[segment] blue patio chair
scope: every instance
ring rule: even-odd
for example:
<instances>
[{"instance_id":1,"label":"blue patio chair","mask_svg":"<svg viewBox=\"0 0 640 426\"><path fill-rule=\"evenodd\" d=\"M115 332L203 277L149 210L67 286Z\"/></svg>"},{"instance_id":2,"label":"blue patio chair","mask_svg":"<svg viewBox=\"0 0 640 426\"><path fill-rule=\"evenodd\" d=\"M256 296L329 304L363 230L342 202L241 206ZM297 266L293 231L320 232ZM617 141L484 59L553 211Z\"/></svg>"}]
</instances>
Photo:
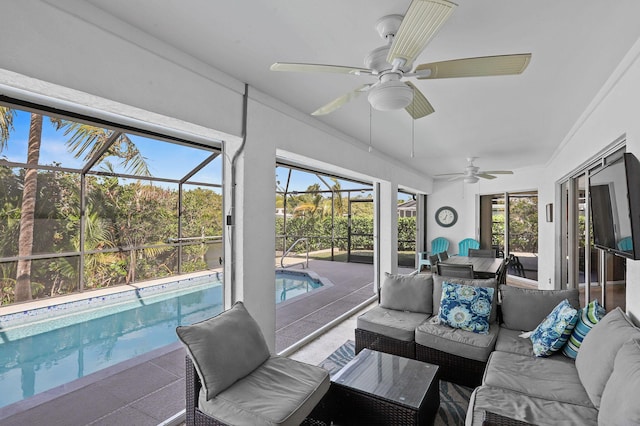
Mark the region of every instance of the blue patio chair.
<instances>
[{"instance_id":1,"label":"blue patio chair","mask_svg":"<svg viewBox=\"0 0 640 426\"><path fill-rule=\"evenodd\" d=\"M633 250L633 246L631 237L625 237L620 240L617 244L618 249L624 251L631 251Z\"/></svg>"},{"instance_id":2,"label":"blue patio chair","mask_svg":"<svg viewBox=\"0 0 640 426\"><path fill-rule=\"evenodd\" d=\"M422 266L426 266L430 268L433 266L429 259L429 254L436 254L447 251L449 247L449 240L443 237L437 237L431 241L431 250L428 252L419 252L419 261L418 270L422 270Z\"/></svg>"},{"instance_id":3,"label":"blue patio chair","mask_svg":"<svg viewBox=\"0 0 640 426\"><path fill-rule=\"evenodd\" d=\"M478 241L474 239L470 238L466 238L459 242L458 247L459 245L458 255L461 256L468 256L468 250L471 249L479 249L480 245Z\"/></svg>"}]
</instances>

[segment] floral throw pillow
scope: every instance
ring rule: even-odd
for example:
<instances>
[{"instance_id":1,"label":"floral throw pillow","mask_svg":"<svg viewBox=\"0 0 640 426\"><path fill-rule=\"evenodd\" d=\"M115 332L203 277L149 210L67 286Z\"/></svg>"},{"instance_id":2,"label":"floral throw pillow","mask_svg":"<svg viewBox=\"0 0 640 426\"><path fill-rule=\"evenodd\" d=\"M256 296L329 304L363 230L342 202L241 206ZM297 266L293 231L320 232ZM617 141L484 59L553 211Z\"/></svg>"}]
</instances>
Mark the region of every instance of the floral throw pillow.
<instances>
[{"instance_id":1,"label":"floral throw pillow","mask_svg":"<svg viewBox=\"0 0 640 426\"><path fill-rule=\"evenodd\" d=\"M578 311L571 306L566 298L558 304L553 310L536 328L532 333L530 337L533 344L533 351L535 356L542 357L546 357L551 355L563 347L570 337L578 318Z\"/></svg>"},{"instance_id":2,"label":"floral throw pillow","mask_svg":"<svg viewBox=\"0 0 640 426\"><path fill-rule=\"evenodd\" d=\"M442 285L442 294L439 315L439 321L452 327L481 334L487 334L489 330L489 319L491 312L494 289L489 288L450 283L445 281Z\"/></svg>"}]
</instances>

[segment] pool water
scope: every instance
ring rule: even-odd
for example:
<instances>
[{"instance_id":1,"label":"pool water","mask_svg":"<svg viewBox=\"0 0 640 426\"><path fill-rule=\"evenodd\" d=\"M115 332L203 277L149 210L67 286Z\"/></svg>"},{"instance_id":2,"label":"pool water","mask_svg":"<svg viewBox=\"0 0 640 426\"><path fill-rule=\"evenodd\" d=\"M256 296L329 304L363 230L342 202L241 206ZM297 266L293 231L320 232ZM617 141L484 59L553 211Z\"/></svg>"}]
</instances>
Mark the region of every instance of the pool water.
<instances>
[{"instance_id":1,"label":"pool water","mask_svg":"<svg viewBox=\"0 0 640 426\"><path fill-rule=\"evenodd\" d=\"M311 277L309 274L303 272L289 271L276 271L275 303L278 304L296 297L310 292L324 286L320 279Z\"/></svg>"},{"instance_id":2,"label":"pool water","mask_svg":"<svg viewBox=\"0 0 640 426\"><path fill-rule=\"evenodd\" d=\"M0 330L0 408L132 358L178 341L175 331L176 326L194 323L222 312L222 286L219 281L191 288L143 297L61 317Z\"/></svg>"},{"instance_id":3,"label":"pool water","mask_svg":"<svg viewBox=\"0 0 640 426\"><path fill-rule=\"evenodd\" d=\"M55 312L53 316L46 312L16 325L0 327L0 408L70 382L95 372L178 341L175 327L190 324L209 318L223 311L222 281L212 278L210 282L161 292L149 291L150 287L120 298L115 302L91 306L74 312ZM275 302L280 303L322 287L324 282L311 276L316 274L296 271L276 271Z\"/></svg>"}]
</instances>

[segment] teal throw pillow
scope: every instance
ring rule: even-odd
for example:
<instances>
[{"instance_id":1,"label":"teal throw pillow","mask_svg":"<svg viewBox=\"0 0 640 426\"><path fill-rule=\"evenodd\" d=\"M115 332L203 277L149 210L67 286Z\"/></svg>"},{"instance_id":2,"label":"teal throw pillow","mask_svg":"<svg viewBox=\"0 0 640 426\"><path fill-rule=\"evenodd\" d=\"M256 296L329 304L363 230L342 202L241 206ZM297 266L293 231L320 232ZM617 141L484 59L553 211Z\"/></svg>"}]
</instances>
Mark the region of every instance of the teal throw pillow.
<instances>
[{"instance_id":1,"label":"teal throw pillow","mask_svg":"<svg viewBox=\"0 0 640 426\"><path fill-rule=\"evenodd\" d=\"M480 287L450 283L445 281L442 285L442 292L439 316L439 322L451 326L451 327L482 334L487 334L489 329L489 318L491 313L492 303L494 292L494 288Z\"/></svg>"},{"instance_id":2,"label":"teal throw pillow","mask_svg":"<svg viewBox=\"0 0 640 426\"><path fill-rule=\"evenodd\" d=\"M567 299L559 303L547 317L536 328L531 334L530 339L533 344L533 351L535 356L542 357L546 357L551 355L562 348L568 340L573 330L578 319L578 311L571 306Z\"/></svg>"},{"instance_id":3,"label":"teal throw pillow","mask_svg":"<svg viewBox=\"0 0 640 426\"><path fill-rule=\"evenodd\" d=\"M584 338L589 331L605 316L606 312L604 308L600 305L596 299L592 301L585 307L580 310L578 315L578 319L569 339L563 348L562 351L565 356L575 359Z\"/></svg>"}]
</instances>

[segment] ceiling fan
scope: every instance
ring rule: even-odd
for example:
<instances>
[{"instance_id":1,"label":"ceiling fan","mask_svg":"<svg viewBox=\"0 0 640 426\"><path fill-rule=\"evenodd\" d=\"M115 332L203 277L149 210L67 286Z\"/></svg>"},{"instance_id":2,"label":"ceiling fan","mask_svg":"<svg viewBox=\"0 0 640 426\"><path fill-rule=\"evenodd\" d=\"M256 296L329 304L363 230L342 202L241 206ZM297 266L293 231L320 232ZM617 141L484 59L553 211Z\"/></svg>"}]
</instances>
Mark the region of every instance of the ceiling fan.
<instances>
[{"instance_id":1,"label":"ceiling fan","mask_svg":"<svg viewBox=\"0 0 640 426\"><path fill-rule=\"evenodd\" d=\"M504 170L490 171L480 171L478 167L473 164L473 161L478 157L468 157L467 160L468 164L463 173L457 173L439 174L434 177L451 177L447 180L451 181L463 179L465 183L474 183L478 182L480 178L487 179L495 179L497 174L513 174L513 171Z\"/></svg>"},{"instance_id":2,"label":"ceiling fan","mask_svg":"<svg viewBox=\"0 0 640 426\"><path fill-rule=\"evenodd\" d=\"M414 119L421 118L435 111L427 99L413 83L402 80L409 77L422 79L506 75L523 73L531 58L531 53L468 58L421 64L411 71L413 63L439 29L449 17L457 5L446 0L413 0L404 17L400 15L391 15L385 16L377 21L376 28L381 37L387 40L387 44L371 51L365 58L365 68L359 67L320 64L276 62L271 67L271 71L322 72L375 76L379 80L369 84L364 84L332 101L313 112L312 115L323 115L333 112L361 94L368 91L368 101L377 110L395 110L404 108Z\"/></svg>"}]
</instances>

